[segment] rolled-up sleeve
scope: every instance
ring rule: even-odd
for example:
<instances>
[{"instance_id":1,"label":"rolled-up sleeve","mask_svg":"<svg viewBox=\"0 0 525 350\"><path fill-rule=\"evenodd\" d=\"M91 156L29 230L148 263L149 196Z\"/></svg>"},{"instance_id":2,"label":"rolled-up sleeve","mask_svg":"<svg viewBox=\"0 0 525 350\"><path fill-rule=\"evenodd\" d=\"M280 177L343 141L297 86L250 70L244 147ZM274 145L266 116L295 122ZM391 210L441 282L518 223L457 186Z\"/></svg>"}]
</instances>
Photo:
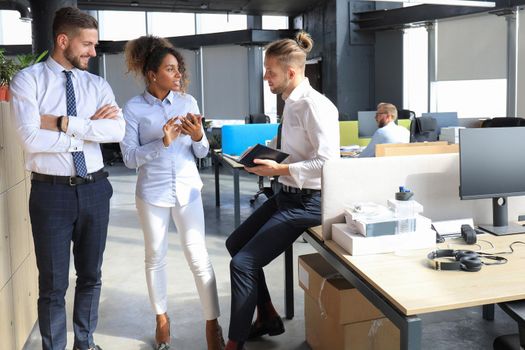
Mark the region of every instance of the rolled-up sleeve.
<instances>
[{"instance_id":1,"label":"rolled-up sleeve","mask_svg":"<svg viewBox=\"0 0 525 350\"><path fill-rule=\"evenodd\" d=\"M336 109L332 110L325 108L327 110L319 110L317 105L312 102L307 104L308 108L305 112L304 122L305 122L304 128L306 131L309 142L316 151L313 158L306 160L289 164L289 171L294 180L301 189L308 178L321 178L322 168L326 160L340 157L339 150L339 134L338 123L326 119L334 118L337 122L338 114Z\"/></svg>"}]
</instances>

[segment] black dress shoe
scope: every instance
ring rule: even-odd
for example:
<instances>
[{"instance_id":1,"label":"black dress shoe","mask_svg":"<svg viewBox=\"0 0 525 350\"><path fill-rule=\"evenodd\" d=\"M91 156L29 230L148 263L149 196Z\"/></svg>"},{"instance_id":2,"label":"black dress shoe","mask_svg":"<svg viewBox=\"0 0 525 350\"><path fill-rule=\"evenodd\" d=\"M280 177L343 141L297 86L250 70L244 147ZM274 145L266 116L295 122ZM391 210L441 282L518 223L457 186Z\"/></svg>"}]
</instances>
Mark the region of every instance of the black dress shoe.
<instances>
[{"instance_id":1,"label":"black dress shoe","mask_svg":"<svg viewBox=\"0 0 525 350\"><path fill-rule=\"evenodd\" d=\"M284 333L285 329L281 318L279 316L266 320L264 320L260 323L256 321L251 325L250 331L248 339L256 338L267 334L271 336L275 336Z\"/></svg>"}]
</instances>

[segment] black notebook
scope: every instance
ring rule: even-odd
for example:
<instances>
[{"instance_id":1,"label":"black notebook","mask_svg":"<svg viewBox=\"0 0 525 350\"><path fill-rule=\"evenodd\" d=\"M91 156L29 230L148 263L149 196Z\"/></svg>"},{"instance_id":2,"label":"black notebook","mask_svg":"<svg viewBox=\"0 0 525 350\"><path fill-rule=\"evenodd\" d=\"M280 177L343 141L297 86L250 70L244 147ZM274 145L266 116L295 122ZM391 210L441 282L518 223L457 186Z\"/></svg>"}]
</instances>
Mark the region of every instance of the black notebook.
<instances>
[{"instance_id":1,"label":"black notebook","mask_svg":"<svg viewBox=\"0 0 525 350\"><path fill-rule=\"evenodd\" d=\"M253 167L258 165L252 162L255 159L268 159L276 161L278 163L280 163L288 157L288 154L278 150L259 144L258 144L253 147L248 149L242 154L238 157L229 157L239 163L247 167Z\"/></svg>"}]
</instances>

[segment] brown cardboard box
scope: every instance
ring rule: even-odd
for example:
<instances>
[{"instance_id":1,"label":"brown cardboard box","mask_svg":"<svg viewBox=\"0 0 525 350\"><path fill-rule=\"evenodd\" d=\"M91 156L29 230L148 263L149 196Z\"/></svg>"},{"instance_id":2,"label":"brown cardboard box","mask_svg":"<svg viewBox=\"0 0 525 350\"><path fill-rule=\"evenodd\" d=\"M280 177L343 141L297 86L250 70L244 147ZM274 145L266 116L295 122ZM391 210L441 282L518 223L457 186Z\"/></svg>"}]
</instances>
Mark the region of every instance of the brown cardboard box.
<instances>
[{"instance_id":1,"label":"brown cardboard box","mask_svg":"<svg viewBox=\"0 0 525 350\"><path fill-rule=\"evenodd\" d=\"M347 281L340 276L319 253L299 256L299 284L305 291L305 330L307 343L315 350L389 350L399 349L400 339L399 331L390 321Z\"/></svg>"},{"instance_id":2,"label":"brown cardboard box","mask_svg":"<svg viewBox=\"0 0 525 350\"><path fill-rule=\"evenodd\" d=\"M400 336L399 331L392 322L385 318L345 324L341 324L329 316L323 317L317 302L312 297L305 293L305 328L306 340L313 350L399 350Z\"/></svg>"},{"instance_id":3,"label":"brown cardboard box","mask_svg":"<svg viewBox=\"0 0 525 350\"><path fill-rule=\"evenodd\" d=\"M363 295L341 276L337 274L337 271L318 253L299 256L298 272L299 278L299 285L304 289L307 294L315 300L320 300L320 308L324 310L328 316L342 324L377 319L384 317L382 313L367 300Z\"/></svg>"}]
</instances>

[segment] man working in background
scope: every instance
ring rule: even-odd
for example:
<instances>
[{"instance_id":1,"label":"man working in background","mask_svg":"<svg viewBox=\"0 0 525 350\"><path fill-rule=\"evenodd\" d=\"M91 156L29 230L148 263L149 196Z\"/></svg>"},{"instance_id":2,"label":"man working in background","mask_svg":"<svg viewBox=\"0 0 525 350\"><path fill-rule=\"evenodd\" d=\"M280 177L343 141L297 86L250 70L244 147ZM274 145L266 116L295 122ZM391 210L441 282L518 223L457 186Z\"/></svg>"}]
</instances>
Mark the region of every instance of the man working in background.
<instances>
[{"instance_id":1,"label":"man working in background","mask_svg":"<svg viewBox=\"0 0 525 350\"><path fill-rule=\"evenodd\" d=\"M397 118L397 109L393 104L387 103L379 103L377 106L377 110L375 118L378 125L378 128L373 135L370 142L364 150L359 155L359 157L375 157L375 146L378 144L401 143L409 143L410 139L410 132L405 128L396 124L395 121Z\"/></svg>"}]
</instances>

